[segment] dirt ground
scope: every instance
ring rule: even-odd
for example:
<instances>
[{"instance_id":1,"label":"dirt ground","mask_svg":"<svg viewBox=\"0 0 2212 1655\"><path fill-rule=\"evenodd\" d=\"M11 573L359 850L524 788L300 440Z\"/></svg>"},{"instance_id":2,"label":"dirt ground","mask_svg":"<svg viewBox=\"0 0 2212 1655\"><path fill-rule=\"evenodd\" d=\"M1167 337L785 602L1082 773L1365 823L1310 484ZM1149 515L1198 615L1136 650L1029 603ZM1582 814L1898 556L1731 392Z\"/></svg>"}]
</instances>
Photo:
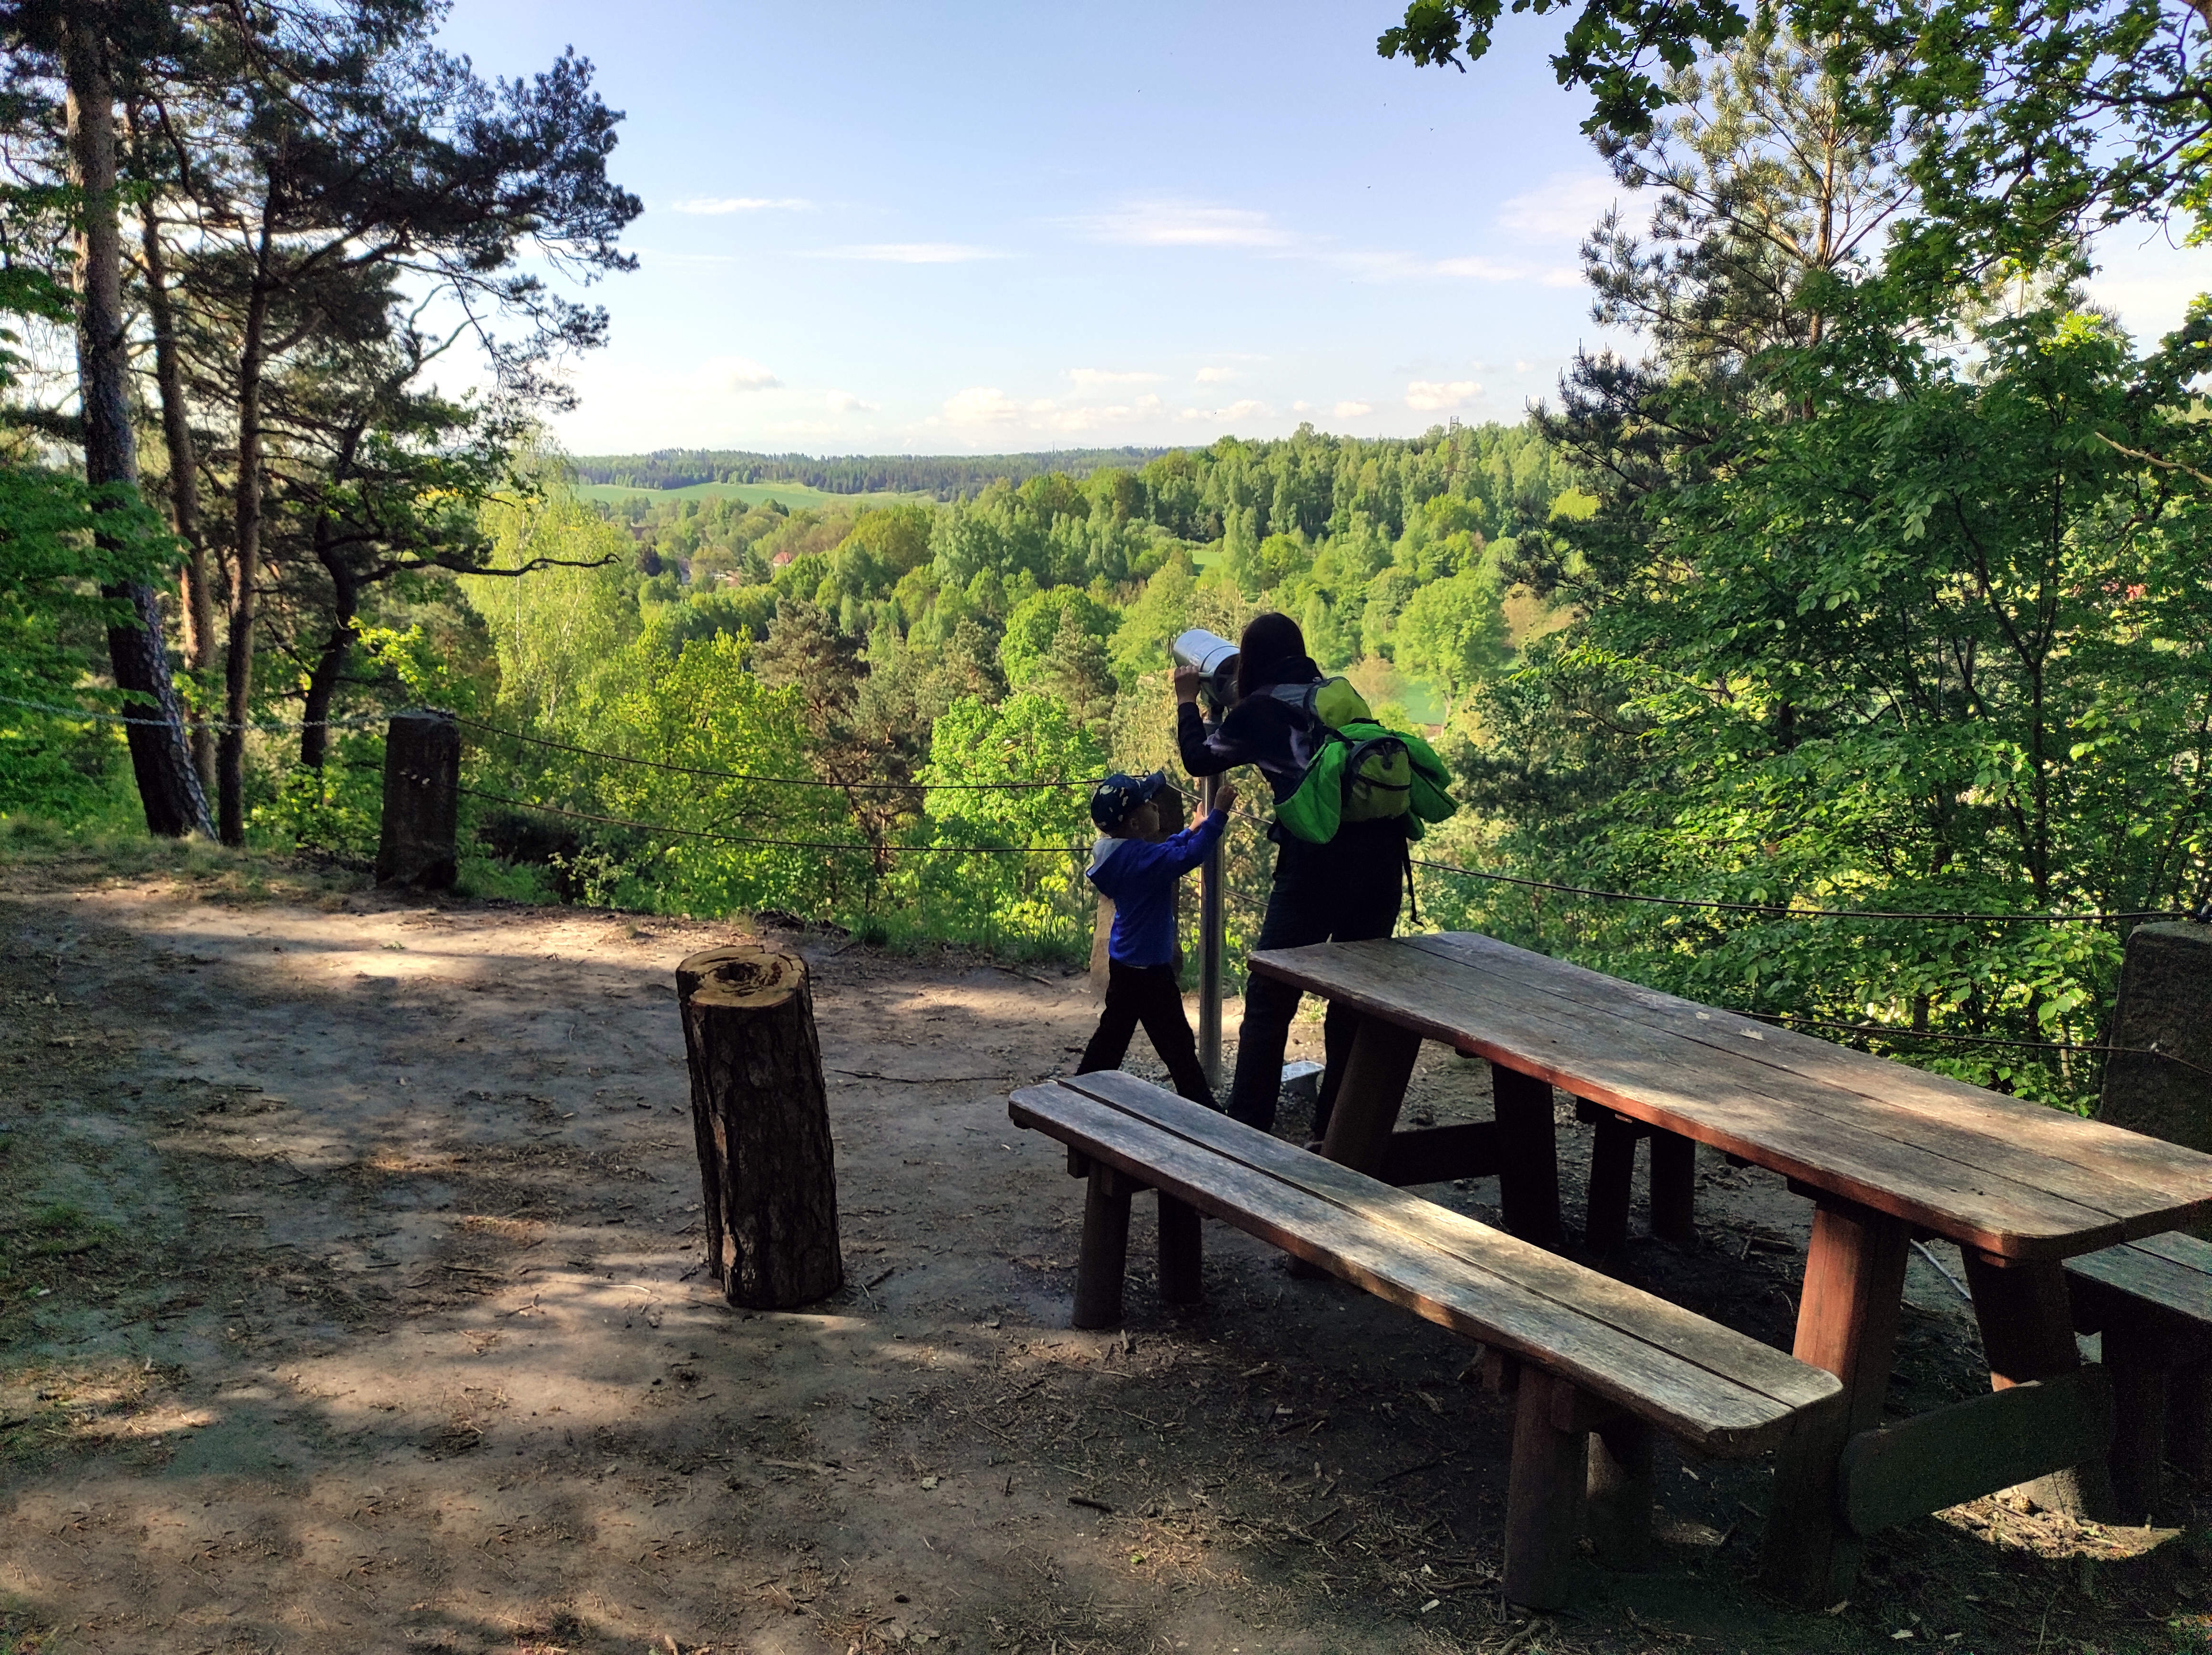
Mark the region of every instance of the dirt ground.
<instances>
[{"instance_id":1,"label":"dirt ground","mask_svg":"<svg viewBox=\"0 0 2212 1655\"><path fill-rule=\"evenodd\" d=\"M897 1643L975 1652L1727 1651L2163 1652L2212 1648L2212 1498L2178 1481L2145 1528L2100 1531L1985 1500L1882 1537L1850 1603L1823 1615L1779 1611L1751 1585L1769 1470L1662 1454L1662 1566L1641 1577L1585 1571L1572 1611L1528 1622L1498 1597L1509 1407L1475 1383L1465 1345L1338 1282L1293 1280L1269 1249L1209 1223L1203 1306L1171 1312L1152 1294L1149 1203L1139 1202L1126 1334L1067 1329L1081 1198L1055 1145L1009 1126L1008 1089L1071 1066L1096 1013L1085 976L952 954L891 955L823 931L776 933L809 959L830 1086L848 1287L802 1313L734 1312L702 1280L697 1185L672 965L747 928L565 909L393 900L344 875L201 856L127 871L48 853L0 870L0 1652L874 1652ZM1704 1312L1786 1347L1809 1212L1768 1176L1701 1162L1698 1246L1635 1242L1627 1273ZM1972 1319L1941 1272L1915 1256L1894 1405L1914 1412L1985 1385ZM1431 1047L1408 1112L1444 1122L1487 1114L1486 1071ZM1563 1108L1569 1209L1577 1211L1587 1138ZM1494 1220L1493 1181L1425 1192Z\"/></svg>"}]
</instances>

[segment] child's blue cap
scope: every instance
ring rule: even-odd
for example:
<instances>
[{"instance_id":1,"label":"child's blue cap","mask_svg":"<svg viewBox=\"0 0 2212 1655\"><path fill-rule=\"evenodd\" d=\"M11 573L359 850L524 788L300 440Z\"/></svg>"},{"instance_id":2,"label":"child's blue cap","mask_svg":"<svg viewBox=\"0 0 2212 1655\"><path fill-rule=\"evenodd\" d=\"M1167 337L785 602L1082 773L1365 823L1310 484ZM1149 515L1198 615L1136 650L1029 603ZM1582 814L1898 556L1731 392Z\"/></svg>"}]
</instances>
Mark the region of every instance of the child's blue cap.
<instances>
[{"instance_id":1,"label":"child's blue cap","mask_svg":"<svg viewBox=\"0 0 2212 1655\"><path fill-rule=\"evenodd\" d=\"M1169 785L1164 773L1158 770L1140 779L1119 772L1109 776L1096 787L1090 800L1090 812L1094 823L1103 832L1111 833L1118 829L1132 812L1152 799Z\"/></svg>"}]
</instances>

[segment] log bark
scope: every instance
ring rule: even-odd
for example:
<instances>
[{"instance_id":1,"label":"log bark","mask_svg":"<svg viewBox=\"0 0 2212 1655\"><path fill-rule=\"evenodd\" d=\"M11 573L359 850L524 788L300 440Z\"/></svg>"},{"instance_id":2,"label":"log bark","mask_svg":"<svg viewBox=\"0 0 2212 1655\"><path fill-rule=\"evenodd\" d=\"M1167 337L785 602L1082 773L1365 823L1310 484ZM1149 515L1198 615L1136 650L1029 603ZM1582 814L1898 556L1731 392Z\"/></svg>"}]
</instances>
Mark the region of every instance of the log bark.
<instances>
[{"instance_id":1,"label":"log bark","mask_svg":"<svg viewBox=\"0 0 2212 1655\"><path fill-rule=\"evenodd\" d=\"M799 956L753 943L709 950L684 959L677 968L678 997L687 1049L710 1264L731 1304L754 1309L786 1309L819 1300L844 1285L825 1085L805 965Z\"/></svg>"}]
</instances>

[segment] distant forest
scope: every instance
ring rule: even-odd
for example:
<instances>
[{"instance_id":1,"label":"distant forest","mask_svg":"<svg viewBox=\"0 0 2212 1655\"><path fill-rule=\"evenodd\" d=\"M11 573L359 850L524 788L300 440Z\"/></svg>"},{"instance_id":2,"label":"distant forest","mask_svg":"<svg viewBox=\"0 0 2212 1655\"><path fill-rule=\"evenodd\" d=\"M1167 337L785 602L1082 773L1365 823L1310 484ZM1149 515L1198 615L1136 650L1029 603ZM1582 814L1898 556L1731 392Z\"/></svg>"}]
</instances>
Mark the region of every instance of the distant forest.
<instances>
[{"instance_id":1,"label":"distant forest","mask_svg":"<svg viewBox=\"0 0 2212 1655\"><path fill-rule=\"evenodd\" d=\"M1055 472L1079 479L1103 467L1138 468L1172 450L1133 446L989 456L847 456L818 458L798 453L775 456L737 451L664 450L644 455L580 457L571 461L575 476L583 482L671 490L706 483L793 482L838 494L927 493L942 502L975 494L997 480L1017 484Z\"/></svg>"}]
</instances>

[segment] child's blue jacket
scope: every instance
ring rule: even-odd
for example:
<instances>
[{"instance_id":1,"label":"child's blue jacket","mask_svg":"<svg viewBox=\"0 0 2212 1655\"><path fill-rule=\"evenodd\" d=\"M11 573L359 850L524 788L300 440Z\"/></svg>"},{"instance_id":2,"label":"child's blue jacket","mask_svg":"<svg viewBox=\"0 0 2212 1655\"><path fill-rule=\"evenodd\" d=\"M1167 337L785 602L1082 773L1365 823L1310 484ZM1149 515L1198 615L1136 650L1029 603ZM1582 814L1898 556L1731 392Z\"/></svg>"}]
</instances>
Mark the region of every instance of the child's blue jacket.
<instances>
[{"instance_id":1,"label":"child's blue jacket","mask_svg":"<svg viewBox=\"0 0 2212 1655\"><path fill-rule=\"evenodd\" d=\"M1174 893L1177 881L1202 861L1226 827L1226 814L1216 809L1198 824L1155 845L1143 840L1100 837L1087 876L1095 887L1116 905L1108 949L1111 960L1136 967L1170 963L1176 950Z\"/></svg>"}]
</instances>

